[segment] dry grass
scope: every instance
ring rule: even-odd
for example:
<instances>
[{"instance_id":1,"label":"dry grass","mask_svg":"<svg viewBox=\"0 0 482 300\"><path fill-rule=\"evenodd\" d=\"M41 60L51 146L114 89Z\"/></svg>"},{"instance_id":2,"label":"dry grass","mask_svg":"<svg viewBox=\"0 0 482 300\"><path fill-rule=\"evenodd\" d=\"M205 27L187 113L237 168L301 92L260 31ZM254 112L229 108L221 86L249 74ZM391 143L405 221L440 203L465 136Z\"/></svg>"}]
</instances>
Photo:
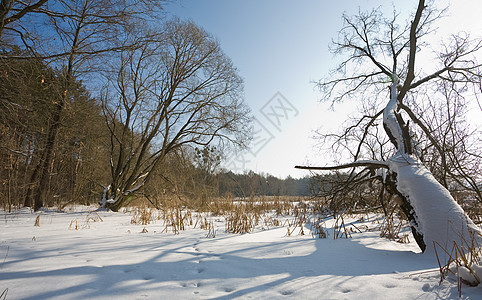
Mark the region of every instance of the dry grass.
<instances>
[{"instance_id":1,"label":"dry grass","mask_svg":"<svg viewBox=\"0 0 482 300\"><path fill-rule=\"evenodd\" d=\"M344 216L343 214L340 214L335 216L334 233L334 239L336 239L345 236L345 238L351 238L351 231L348 229L346 228L350 228L345 225Z\"/></svg>"},{"instance_id":2,"label":"dry grass","mask_svg":"<svg viewBox=\"0 0 482 300\"><path fill-rule=\"evenodd\" d=\"M261 217L262 210L257 207L249 203L241 203L235 206L234 209L225 216L226 221L225 224L225 231L231 233L243 234L253 231L255 227L259 224Z\"/></svg>"},{"instance_id":3,"label":"dry grass","mask_svg":"<svg viewBox=\"0 0 482 300\"><path fill-rule=\"evenodd\" d=\"M216 236L216 229L215 229L213 220L209 220L205 217L204 216L204 221L201 221L200 225L200 229L207 230L206 238L215 238Z\"/></svg>"},{"instance_id":4,"label":"dry grass","mask_svg":"<svg viewBox=\"0 0 482 300\"><path fill-rule=\"evenodd\" d=\"M213 218L218 217L224 219L225 232L236 234L242 234L252 232L256 230L264 230L274 227L285 227L287 231L287 236L308 234L322 239L332 235L334 239L341 238L350 238L353 232L361 232L368 228L363 228L355 222L346 224L345 220L347 216L351 217L355 215L368 217L368 211L350 211L342 213L335 213L329 209L329 199L320 197L266 196L239 198L231 196L208 198L204 199L202 206L192 204L196 201L183 196L175 195L168 196L164 195L161 199L149 199L142 197L133 200L128 207L124 208L124 212L131 214L131 224L144 226L155 223L160 224L161 228L158 232L178 234L182 231L191 228L198 228L207 231L206 237L215 237L216 233ZM401 222L396 223L391 219L386 219L378 228L381 237L400 242L409 242L408 234L401 234L403 226ZM103 222L97 212L92 212L83 220L72 220L69 226L70 231L88 228L92 222ZM333 232L330 233L325 220L333 218ZM40 215L37 215L35 226L40 226Z\"/></svg>"},{"instance_id":5,"label":"dry grass","mask_svg":"<svg viewBox=\"0 0 482 300\"><path fill-rule=\"evenodd\" d=\"M326 228L326 226L325 222L321 216L317 216L314 220L314 221L311 222L310 231L313 237L318 236L318 238L327 238L328 236L328 231L324 228Z\"/></svg>"},{"instance_id":6,"label":"dry grass","mask_svg":"<svg viewBox=\"0 0 482 300\"><path fill-rule=\"evenodd\" d=\"M141 200L134 202L137 206L132 205L124 211L131 214L131 224L146 225L160 221L163 228L161 232L172 232L175 234L190 227L206 230L208 237L216 237L216 232L212 217L223 217L225 220L225 231L230 233L241 234L251 232L260 226L263 229L280 226L286 226L287 220L282 221L277 217L288 218L290 214L294 214L296 221L288 222L288 226L298 226L302 229L304 224L307 220L307 215L309 210L307 204L302 201L303 199L299 197L266 197L236 198L227 196L222 198L214 198L209 201L205 201L205 205L195 210L189 204L190 201L178 198L165 198L157 202L162 204L162 206L155 208L147 202Z\"/></svg>"},{"instance_id":7,"label":"dry grass","mask_svg":"<svg viewBox=\"0 0 482 300\"><path fill-rule=\"evenodd\" d=\"M169 228L174 234L179 234L179 232L185 230L187 226L193 225L192 214L190 210L184 210L178 207L174 208L166 208L161 211L160 219L163 221L164 230L163 228L162 232L168 232Z\"/></svg>"},{"instance_id":8,"label":"dry grass","mask_svg":"<svg viewBox=\"0 0 482 300\"><path fill-rule=\"evenodd\" d=\"M304 231L306 223L308 222L309 212L311 212L310 208L309 210L309 205L305 202L301 202L297 204L299 205L294 206L293 212L294 218L292 222L288 222L287 232L287 236L290 236L294 234L298 231L297 235L305 235L305 231Z\"/></svg>"},{"instance_id":9,"label":"dry grass","mask_svg":"<svg viewBox=\"0 0 482 300\"><path fill-rule=\"evenodd\" d=\"M325 220L333 218L333 238L350 238L352 233L368 230L368 227L360 224L368 215L366 211L361 214L335 214L326 207L326 201L322 198L315 199L306 197L270 197L266 196L245 198L235 198L231 196L209 199L205 201L203 206L195 209L190 204L189 200L178 198L166 198L156 202L163 204L155 209L149 203L140 201L141 206L131 208L127 211L132 214L131 223L143 226L160 221L162 233L170 232L177 234L189 228L198 228L207 231L206 236L212 238L216 237L216 229L213 218L224 218L225 232L236 234L242 234L252 232L256 230L264 230L274 227L285 227L287 231L286 236L310 234L314 237L327 238L330 234ZM400 234L402 227L401 223L396 224L390 219L377 228L381 230L381 236L401 242L408 242L408 235ZM345 218L355 216L359 217L358 221L346 223Z\"/></svg>"},{"instance_id":10,"label":"dry grass","mask_svg":"<svg viewBox=\"0 0 482 300\"><path fill-rule=\"evenodd\" d=\"M396 241L400 243L409 243L409 238L408 233L402 233L402 229L404 228L404 222L401 220L399 220L397 225L392 214L392 216L384 218L384 220L381 226L380 227L380 237Z\"/></svg>"},{"instance_id":11,"label":"dry grass","mask_svg":"<svg viewBox=\"0 0 482 300\"><path fill-rule=\"evenodd\" d=\"M8 299L6 298L8 293L8 288L5 288L3 292L2 293L1 295L0 293L0 299L4 300Z\"/></svg>"},{"instance_id":12,"label":"dry grass","mask_svg":"<svg viewBox=\"0 0 482 300\"><path fill-rule=\"evenodd\" d=\"M461 244L458 244L454 241L452 245L445 247L434 241L433 244L439 266L440 278L440 282L441 282L451 275L456 275L459 297L461 296L462 283L471 286L476 286L481 283L480 272L482 268L481 264L482 256L482 248L477 243L477 241L480 237L480 233L476 232L471 232L471 236L469 241L463 238ZM443 254L447 258L443 261L441 261Z\"/></svg>"},{"instance_id":13,"label":"dry grass","mask_svg":"<svg viewBox=\"0 0 482 300\"><path fill-rule=\"evenodd\" d=\"M68 229L71 230L87 229L90 228L90 223L95 222L103 222L103 220L100 216L96 211L93 211L89 212L85 219L81 221L79 221L76 219L72 220L69 225Z\"/></svg>"},{"instance_id":14,"label":"dry grass","mask_svg":"<svg viewBox=\"0 0 482 300\"><path fill-rule=\"evenodd\" d=\"M135 208L133 215L131 219L131 224L146 225L147 225L153 222L156 218L156 210L149 207L143 207L141 208Z\"/></svg>"}]
</instances>

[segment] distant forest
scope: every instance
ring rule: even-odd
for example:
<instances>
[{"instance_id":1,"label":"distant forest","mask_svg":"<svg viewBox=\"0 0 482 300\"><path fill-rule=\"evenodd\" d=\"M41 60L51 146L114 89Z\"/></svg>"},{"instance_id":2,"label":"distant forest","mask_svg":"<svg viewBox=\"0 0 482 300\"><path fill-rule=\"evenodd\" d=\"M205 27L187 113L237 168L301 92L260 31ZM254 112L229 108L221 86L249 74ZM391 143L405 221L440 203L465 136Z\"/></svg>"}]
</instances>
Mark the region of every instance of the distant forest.
<instances>
[{"instance_id":1,"label":"distant forest","mask_svg":"<svg viewBox=\"0 0 482 300\"><path fill-rule=\"evenodd\" d=\"M260 196L260 195L271 196L308 196L312 194L312 181L310 177L306 177L298 179L293 178L289 176L284 179L282 179L269 175L258 174L253 172L249 172L244 174L235 174L232 172L224 172L217 175L219 183L219 191L220 195L228 193L232 193L237 197Z\"/></svg>"}]
</instances>

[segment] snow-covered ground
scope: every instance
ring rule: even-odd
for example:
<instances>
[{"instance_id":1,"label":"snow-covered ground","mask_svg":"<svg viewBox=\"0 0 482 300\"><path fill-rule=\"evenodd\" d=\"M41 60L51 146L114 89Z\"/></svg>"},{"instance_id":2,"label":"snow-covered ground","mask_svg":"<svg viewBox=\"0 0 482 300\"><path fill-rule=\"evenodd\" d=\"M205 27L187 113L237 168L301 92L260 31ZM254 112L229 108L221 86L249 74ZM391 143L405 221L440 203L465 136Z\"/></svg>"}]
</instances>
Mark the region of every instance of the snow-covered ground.
<instances>
[{"instance_id":1,"label":"snow-covered ground","mask_svg":"<svg viewBox=\"0 0 482 300\"><path fill-rule=\"evenodd\" d=\"M211 217L217 234L214 238L206 237L208 231L197 228L182 231L178 234L162 232L165 227L158 221L146 226L131 224L132 214L124 213L79 211L66 213L44 211L40 213L39 226L34 226L38 214L25 209L10 214L0 212L0 289L1 299L264 299L458 299L457 285L446 280L440 284L436 258L419 254L416 243L402 244L380 238L377 231L354 232L351 239L333 239L333 230L326 239L311 236L307 227L305 236L298 235L299 230L288 236L286 227L261 227L253 233L238 235L225 232L224 217ZM482 299L482 287L462 286L462 299ZM373 220L366 220L368 226L373 226Z\"/></svg>"}]
</instances>

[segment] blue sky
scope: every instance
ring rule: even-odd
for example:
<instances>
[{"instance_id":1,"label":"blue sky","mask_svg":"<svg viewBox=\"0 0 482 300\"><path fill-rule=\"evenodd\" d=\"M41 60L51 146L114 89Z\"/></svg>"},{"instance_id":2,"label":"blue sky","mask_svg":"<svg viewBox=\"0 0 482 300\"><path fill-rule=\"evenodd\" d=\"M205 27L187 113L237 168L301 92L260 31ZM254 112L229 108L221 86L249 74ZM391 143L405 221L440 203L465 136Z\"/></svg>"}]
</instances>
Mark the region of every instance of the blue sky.
<instances>
[{"instance_id":1,"label":"blue sky","mask_svg":"<svg viewBox=\"0 0 482 300\"><path fill-rule=\"evenodd\" d=\"M330 161L329 157L321 155L312 137L315 129L335 130L339 127L349 111L354 107L353 102L335 106L335 111L330 111L328 103L319 103L320 94L314 88L313 82L327 75L330 69L336 66L336 59L328 50L329 42L335 37L342 24L341 18L343 11L353 15L360 9L367 10L381 6L386 12L391 12L393 7L392 1L356 0L325 1L305 0L297 1L275 0L177 0L168 4L165 9L169 14L193 21L217 38L226 54L231 58L245 82L245 100L250 107L256 120L255 127L258 133L251 152L242 153L228 158L227 166L237 172L241 172L246 169L282 177L288 176L299 177L306 175L306 171L295 170L293 166L301 164L324 165ZM475 0L458 0L453 3L450 13L453 15L445 21L443 26L450 29L482 32L482 27L479 19L482 14L481 5ZM417 1L397 1L396 7L403 15L411 13L417 5Z\"/></svg>"}]
</instances>

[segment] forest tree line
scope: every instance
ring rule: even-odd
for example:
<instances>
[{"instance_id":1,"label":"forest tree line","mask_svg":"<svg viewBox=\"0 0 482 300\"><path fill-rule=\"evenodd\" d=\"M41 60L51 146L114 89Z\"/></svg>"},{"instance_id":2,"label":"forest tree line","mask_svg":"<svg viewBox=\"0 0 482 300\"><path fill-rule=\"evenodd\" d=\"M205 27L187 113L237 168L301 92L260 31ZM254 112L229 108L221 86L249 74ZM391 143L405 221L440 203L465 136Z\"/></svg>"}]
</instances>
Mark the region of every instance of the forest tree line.
<instances>
[{"instance_id":1,"label":"forest tree line","mask_svg":"<svg viewBox=\"0 0 482 300\"><path fill-rule=\"evenodd\" d=\"M149 0L85 0L79 1L42 0L38 1L8 1L0 9L0 200L5 209L27 206L36 210L48 206L62 207L70 203L90 204L99 203L114 211L140 197L155 203L166 195L196 199L229 195L236 197L264 195L309 195L309 179L284 179L252 173L236 174L220 169L223 153L235 149L246 149L250 139L250 110L243 101L243 80L214 37L193 23L168 16L162 10L163 1Z\"/></svg>"}]
</instances>

